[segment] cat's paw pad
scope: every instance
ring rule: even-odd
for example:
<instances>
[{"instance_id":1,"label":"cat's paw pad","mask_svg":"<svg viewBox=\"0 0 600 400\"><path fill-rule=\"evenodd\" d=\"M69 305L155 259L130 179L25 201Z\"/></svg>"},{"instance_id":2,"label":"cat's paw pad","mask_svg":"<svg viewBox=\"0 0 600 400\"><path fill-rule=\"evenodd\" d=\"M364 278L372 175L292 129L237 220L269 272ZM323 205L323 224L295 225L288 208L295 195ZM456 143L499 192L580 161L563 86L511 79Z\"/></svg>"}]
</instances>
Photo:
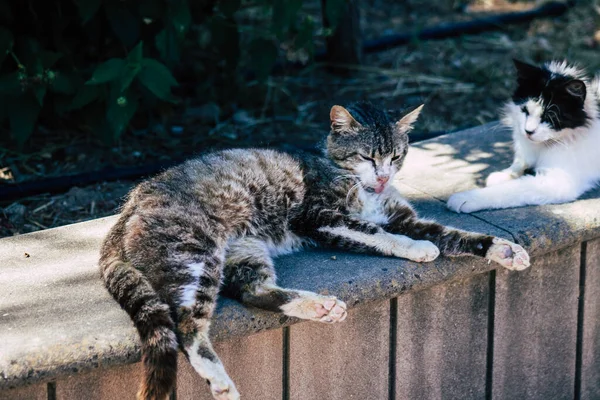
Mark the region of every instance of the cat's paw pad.
<instances>
[{"instance_id":1,"label":"cat's paw pad","mask_svg":"<svg viewBox=\"0 0 600 400\"><path fill-rule=\"evenodd\" d=\"M240 395L235 386L229 377L224 377L222 378L214 378L209 381L210 387L213 397L217 400L240 400Z\"/></svg>"},{"instance_id":2,"label":"cat's paw pad","mask_svg":"<svg viewBox=\"0 0 600 400\"><path fill-rule=\"evenodd\" d=\"M435 260L439 256L440 252L439 248L436 245L429 241L423 240L416 240L411 244L407 258L413 261L418 262L429 262Z\"/></svg>"},{"instance_id":3,"label":"cat's paw pad","mask_svg":"<svg viewBox=\"0 0 600 400\"><path fill-rule=\"evenodd\" d=\"M522 270L528 268L530 265L530 261L528 253L519 245L503 239L498 238L494 238L492 246L488 250L486 256L489 259L498 263L504 267L511 270Z\"/></svg>"},{"instance_id":4,"label":"cat's paw pad","mask_svg":"<svg viewBox=\"0 0 600 400\"><path fill-rule=\"evenodd\" d=\"M447 206L449 209L457 213L470 213L482 209L478 205L476 201L476 197L471 190L466 192L461 192L454 194L448 199Z\"/></svg>"},{"instance_id":5,"label":"cat's paw pad","mask_svg":"<svg viewBox=\"0 0 600 400\"><path fill-rule=\"evenodd\" d=\"M311 293L304 293L301 297L294 299L281 307L282 311L287 315L304 319L326 323L342 322L347 316L347 306L343 301L331 296L323 296Z\"/></svg>"},{"instance_id":6,"label":"cat's paw pad","mask_svg":"<svg viewBox=\"0 0 600 400\"><path fill-rule=\"evenodd\" d=\"M509 172L501 171L497 171L499 172L494 172L489 175L486 180L486 186L492 186L509 181L514 179L513 175Z\"/></svg>"}]
</instances>

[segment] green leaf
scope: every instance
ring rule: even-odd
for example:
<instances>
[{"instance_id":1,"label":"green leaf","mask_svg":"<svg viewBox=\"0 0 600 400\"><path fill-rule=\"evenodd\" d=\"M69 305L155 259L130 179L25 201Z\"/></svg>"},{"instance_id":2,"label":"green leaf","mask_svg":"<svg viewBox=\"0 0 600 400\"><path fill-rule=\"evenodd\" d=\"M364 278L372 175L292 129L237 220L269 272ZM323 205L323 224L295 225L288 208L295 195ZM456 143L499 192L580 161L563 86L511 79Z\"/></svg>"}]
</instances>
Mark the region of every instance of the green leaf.
<instances>
[{"instance_id":1,"label":"green leaf","mask_svg":"<svg viewBox=\"0 0 600 400\"><path fill-rule=\"evenodd\" d=\"M82 19L82 23L85 24L97 13L101 5L102 0L76 0L77 5L79 9L79 14Z\"/></svg>"},{"instance_id":2,"label":"green leaf","mask_svg":"<svg viewBox=\"0 0 600 400\"><path fill-rule=\"evenodd\" d=\"M6 103L11 132L19 147L22 147L33 131L40 112L41 108L33 93L29 92L22 92L21 95L10 98Z\"/></svg>"},{"instance_id":3,"label":"green leaf","mask_svg":"<svg viewBox=\"0 0 600 400\"><path fill-rule=\"evenodd\" d=\"M70 104L67 110L77 110L84 107L89 104L101 97L102 93L101 87L96 85L83 85L77 93Z\"/></svg>"},{"instance_id":4,"label":"green leaf","mask_svg":"<svg viewBox=\"0 0 600 400\"><path fill-rule=\"evenodd\" d=\"M180 43L175 32L170 28L165 28L160 32L156 35L155 42L156 47L160 53L161 59L165 60L168 64L180 62Z\"/></svg>"},{"instance_id":5,"label":"green leaf","mask_svg":"<svg viewBox=\"0 0 600 400\"><path fill-rule=\"evenodd\" d=\"M140 33L140 19L130 12L128 8L126 8L128 2L120 2L121 4L110 2L105 7L106 15L113 31L126 47L131 47L138 41Z\"/></svg>"},{"instance_id":6,"label":"green leaf","mask_svg":"<svg viewBox=\"0 0 600 400\"><path fill-rule=\"evenodd\" d=\"M170 22L178 33L183 33L187 31L191 23L191 14L189 6L187 0L170 0Z\"/></svg>"},{"instance_id":7,"label":"green leaf","mask_svg":"<svg viewBox=\"0 0 600 400\"><path fill-rule=\"evenodd\" d=\"M81 85L81 78L74 73L62 72L56 72L51 84L51 88L52 92L64 94L74 94L77 90L77 86Z\"/></svg>"},{"instance_id":8,"label":"green leaf","mask_svg":"<svg viewBox=\"0 0 600 400\"><path fill-rule=\"evenodd\" d=\"M43 106L43 101L47 91L47 86L43 84L39 85L37 85L32 88L34 89L32 89L36 99L41 107Z\"/></svg>"},{"instance_id":9,"label":"green leaf","mask_svg":"<svg viewBox=\"0 0 600 400\"><path fill-rule=\"evenodd\" d=\"M259 81L263 81L267 79L277 59L278 53L277 45L271 40L261 38L257 38L250 43L248 50L252 57L252 67L256 74Z\"/></svg>"},{"instance_id":10,"label":"green leaf","mask_svg":"<svg viewBox=\"0 0 600 400\"><path fill-rule=\"evenodd\" d=\"M143 85L159 98L166 101L175 102L175 101L171 93L171 86L177 86L178 84L167 67L163 64L153 59L145 58L142 62L142 68L137 77L142 85Z\"/></svg>"},{"instance_id":11,"label":"green leaf","mask_svg":"<svg viewBox=\"0 0 600 400\"><path fill-rule=\"evenodd\" d=\"M143 43L141 40L128 55L127 58L127 63L125 67L122 72L121 85L121 92L127 90L132 82L135 78L141 69L141 65L143 54Z\"/></svg>"},{"instance_id":12,"label":"green leaf","mask_svg":"<svg viewBox=\"0 0 600 400\"><path fill-rule=\"evenodd\" d=\"M0 93L7 95L15 96L19 95L23 92L19 78L19 71L14 72L10 73L0 76Z\"/></svg>"},{"instance_id":13,"label":"green leaf","mask_svg":"<svg viewBox=\"0 0 600 400\"><path fill-rule=\"evenodd\" d=\"M106 115L109 126L111 130L113 139L118 139L125 129L138 108L138 101L129 91L127 94L116 98L112 96L107 105L107 113Z\"/></svg>"},{"instance_id":14,"label":"green leaf","mask_svg":"<svg viewBox=\"0 0 600 400\"><path fill-rule=\"evenodd\" d=\"M218 5L220 11L227 17L233 17L233 14L240 8L241 4L241 0L230 0L226 1L220 1Z\"/></svg>"},{"instance_id":15,"label":"green leaf","mask_svg":"<svg viewBox=\"0 0 600 400\"><path fill-rule=\"evenodd\" d=\"M143 55L143 41L140 41L129 53L127 57L127 62L130 63L141 63L141 62Z\"/></svg>"},{"instance_id":16,"label":"green leaf","mask_svg":"<svg viewBox=\"0 0 600 400\"><path fill-rule=\"evenodd\" d=\"M128 89L132 82L141 70L142 69L141 64L128 64L126 67L121 80L121 85L120 89L122 92Z\"/></svg>"},{"instance_id":17,"label":"green leaf","mask_svg":"<svg viewBox=\"0 0 600 400\"><path fill-rule=\"evenodd\" d=\"M100 84L116 80L120 78L122 73L125 66L125 61L122 59L112 58L96 67L91 79L86 82L86 84Z\"/></svg>"}]
</instances>

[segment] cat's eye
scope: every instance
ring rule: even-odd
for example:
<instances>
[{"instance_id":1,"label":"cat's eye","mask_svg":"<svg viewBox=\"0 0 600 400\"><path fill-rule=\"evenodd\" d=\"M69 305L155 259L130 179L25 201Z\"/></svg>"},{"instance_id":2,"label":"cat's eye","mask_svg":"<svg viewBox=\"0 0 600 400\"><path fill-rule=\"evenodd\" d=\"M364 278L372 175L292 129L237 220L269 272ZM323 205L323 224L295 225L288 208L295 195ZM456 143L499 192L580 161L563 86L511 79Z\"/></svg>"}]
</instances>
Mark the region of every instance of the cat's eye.
<instances>
[{"instance_id":1,"label":"cat's eye","mask_svg":"<svg viewBox=\"0 0 600 400\"><path fill-rule=\"evenodd\" d=\"M360 154L359 155L363 160L367 161L374 162L374 159L370 157Z\"/></svg>"},{"instance_id":2,"label":"cat's eye","mask_svg":"<svg viewBox=\"0 0 600 400\"><path fill-rule=\"evenodd\" d=\"M400 157L399 155L395 155L397 156L393 156L391 159L391 162L393 162L397 161Z\"/></svg>"},{"instance_id":3,"label":"cat's eye","mask_svg":"<svg viewBox=\"0 0 600 400\"><path fill-rule=\"evenodd\" d=\"M524 114L528 116L529 114L529 112L526 106L522 106L521 109L521 110Z\"/></svg>"}]
</instances>

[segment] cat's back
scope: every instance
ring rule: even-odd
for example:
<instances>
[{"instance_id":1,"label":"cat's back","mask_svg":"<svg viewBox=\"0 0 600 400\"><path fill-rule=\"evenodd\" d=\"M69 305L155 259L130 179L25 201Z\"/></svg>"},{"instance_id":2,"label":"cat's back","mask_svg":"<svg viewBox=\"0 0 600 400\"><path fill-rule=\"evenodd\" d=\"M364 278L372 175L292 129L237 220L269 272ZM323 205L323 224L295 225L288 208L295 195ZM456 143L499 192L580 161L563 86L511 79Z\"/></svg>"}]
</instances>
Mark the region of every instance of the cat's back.
<instances>
[{"instance_id":1,"label":"cat's back","mask_svg":"<svg viewBox=\"0 0 600 400\"><path fill-rule=\"evenodd\" d=\"M305 191L304 176L301 164L297 159L285 153L267 149L232 149L208 153L187 161L143 182L132 191L124 208L124 213L139 212L165 217L169 216L192 219L204 219L208 215L210 219L221 221L226 225L236 226L243 230L257 230L268 221L277 221L281 224L285 224L285 220L292 210L302 207Z\"/></svg>"}]
</instances>

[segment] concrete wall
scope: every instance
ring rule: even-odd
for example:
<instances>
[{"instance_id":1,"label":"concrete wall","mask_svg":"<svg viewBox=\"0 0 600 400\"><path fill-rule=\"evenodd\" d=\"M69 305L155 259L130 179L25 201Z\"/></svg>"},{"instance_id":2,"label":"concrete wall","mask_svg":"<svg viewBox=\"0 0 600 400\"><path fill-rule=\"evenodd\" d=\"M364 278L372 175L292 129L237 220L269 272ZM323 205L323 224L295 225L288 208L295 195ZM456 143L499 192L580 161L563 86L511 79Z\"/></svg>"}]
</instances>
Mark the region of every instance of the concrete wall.
<instances>
[{"instance_id":1,"label":"concrete wall","mask_svg":"<svg viewBox=\"0 0 600 400\"><path fill-rule=\"evenodd\" d=\"M600 399L600 308L598 304L600 289L600 240L593 240L533 259L532 268L520 273L497 270L407 293L387 301L374 302L352 309L345 323L333 326L311 323L303 323L217 343L216 348L246 400L289 400L477 399ZM140 372L140 363L69 376L52 382L0 392L1 400L55 399L59 400L134 399ZM177 400L207 400L211 398L207 386L181 358L176 395Z\"/></svg>"}]
</instances>

